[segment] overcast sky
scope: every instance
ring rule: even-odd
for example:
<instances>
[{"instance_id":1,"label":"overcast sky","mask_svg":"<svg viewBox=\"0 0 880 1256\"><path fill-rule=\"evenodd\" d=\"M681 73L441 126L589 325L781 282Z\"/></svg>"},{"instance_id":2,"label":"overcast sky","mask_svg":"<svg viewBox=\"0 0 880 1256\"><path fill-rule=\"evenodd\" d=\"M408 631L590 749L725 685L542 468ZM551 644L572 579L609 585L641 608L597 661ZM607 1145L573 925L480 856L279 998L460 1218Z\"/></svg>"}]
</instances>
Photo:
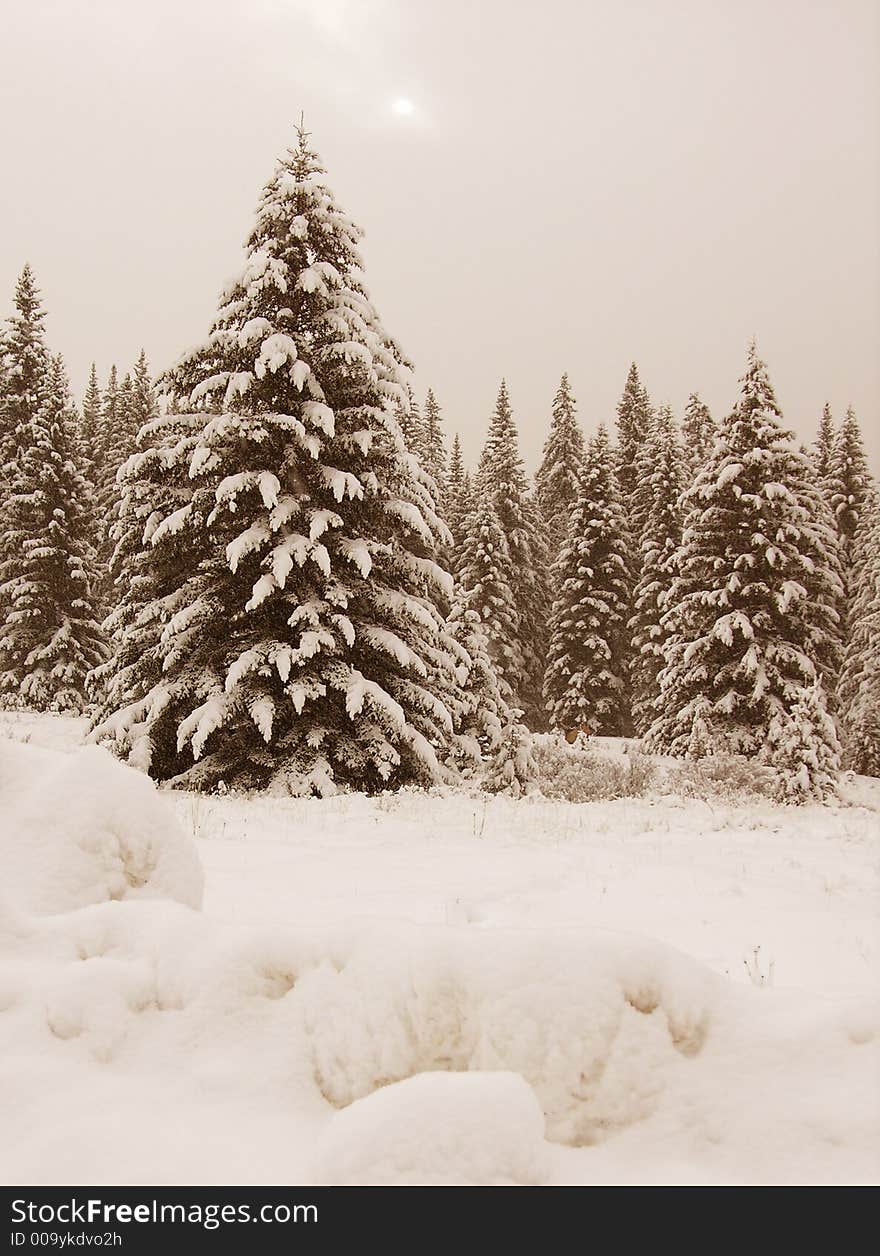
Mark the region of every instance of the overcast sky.
<instances>
[{"instance_id":1,"label":"overcast sky","mask_svg":"<svg viewBox=\"0 0 880 1256\"><path fill-rule=\"evenodd\" d=\"M5 313L23 261L33 264L48 308L50 345L65 355L78 393L94 358L103 378L112 362L129 367L143 344L156 371L205 335L222 285L238 269L259 192L302 109L342 206L364 227L368 286L387 327L416 363L418 393L433 385L450 432L460 430L469 460L476 457L501 376L507 377L528 463L536 466L559 376L568 370L586 430L612 415L633 358L654 400L680 408L696 388L719 415L731 407L750 336L756 335L789 424L809 439L826 398L839 419L850 401L859 413L875 470L880 470L880 130L878 0L218 0L17 0L6 5L0 63L3 194L0 200L0 295Z\"/></svg>"}]
</instances>

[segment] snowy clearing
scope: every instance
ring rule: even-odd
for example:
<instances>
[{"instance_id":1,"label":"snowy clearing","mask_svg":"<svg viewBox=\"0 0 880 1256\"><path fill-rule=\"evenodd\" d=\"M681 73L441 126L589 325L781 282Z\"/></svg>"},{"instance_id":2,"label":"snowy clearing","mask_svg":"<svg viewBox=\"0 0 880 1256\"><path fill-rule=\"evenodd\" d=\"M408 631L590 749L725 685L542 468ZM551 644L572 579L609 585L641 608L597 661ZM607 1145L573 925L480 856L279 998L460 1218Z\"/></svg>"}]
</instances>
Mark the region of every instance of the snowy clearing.
<instances>
[{"instance_id":1,"label":"snowy clearing","mask_svg":"<svg viewBox=\"0 0 880 1256\"><path fill-rule=\"evenodd\" d=\"M372 799L354 795L318 801L164 795L98 750L74 753L84 725L71 719L4 715L0 746L0 1059L0 1180L10 1183L326 1183L873 1182L880 1173L878 782L860 778L849 791L861 806L780 808L767 803L722 808L670 798L580 804L408 792Z\"/></svg>"}]
</instances>

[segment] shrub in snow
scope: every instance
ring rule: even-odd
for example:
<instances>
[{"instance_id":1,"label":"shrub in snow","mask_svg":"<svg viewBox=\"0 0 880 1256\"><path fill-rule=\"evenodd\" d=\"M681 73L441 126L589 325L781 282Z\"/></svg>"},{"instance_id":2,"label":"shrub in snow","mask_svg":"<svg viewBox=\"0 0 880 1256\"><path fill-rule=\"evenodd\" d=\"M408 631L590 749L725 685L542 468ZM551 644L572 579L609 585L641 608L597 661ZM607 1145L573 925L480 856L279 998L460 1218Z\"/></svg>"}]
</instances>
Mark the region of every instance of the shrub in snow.
<instances>
[{"instance_id":1,"label":"shrub in snow","mask_svg":"<svg viewBox=\"0 0 880 1256\"><path fill-rule=\"evenodd\" d=\"M520 712L512 710L502 731L499 743L494 755L486 766L482 781L483 788L492 793L505 793L515 797L520 797L534 786L537 774L537 768L533 754L533 736L519 719Z\"/></svg>"},{"instance_id":2,"label":"shrub in snow","mask_svg":"<svg viewBox=\"0 0 880 1256\"><path fill-rule=\"evenodd\" d=\"M666 775L665 790L684 797L713 801L740 802L755 797L771 798L775 796L777 785L775 771L756 759L721 752L692 757L674 765Z\"/></svg>"},{"instance_id":3,"label":"shrub in snow","mask_svg":"<svg viewBox=\"0 0 880 1256\"><path fill-rule=\"evenodd\" d=\"M302 128L296 145L280 163L262 195L243 273L227 291L207 342L190 353L161 382L176 410L190 412L199 422L194 444L163 442L159 458L140 455L125 473L154 479L164 465L171 483L187 490L180 506L165 498L145 537L147 610L120 624L117 658L107 678L114 704L93 734L161 779L194 788L260 787L300 794L438 782L455 741L452 713L457 652L444 624L453 582L435 559L450 538L436 510L430 479L408 447L392 410L407 400L404 357L383 327L363 285L358 229L340 210ZM139 675L131 660L133 641L146 645L154 677ZM173 571L179 554L189 560L186 572Z\"/></svg>"},{"instance_id":4,"label":"shrub in snow","mask_svg":"<svg viewBox=\"0 0 880 1256\"><path fill-rule=\"evenodd\" d=\"M808 456L800 453L784 428L766 368L752 345L738 405L721 430L709 460L685 499L685 521L682 543L674 558L675 572L661 623L666 639L654 721L645 736L645 749L682 756L688 752L695 720L708 714L718 749L754 756L762 752L773 718L792 708L802 690L820 676L829 692L833 691L840 660L842 587L837 537Z\"/></svg>"},{"instance_id":5,"label":"shrub in snow","mask_svg":"<svg viewBox=\"0 0 880 1256\"><path fill-rule=\"evenodd\" d=\"M625 755L614 757L598 753L580 738L572 744L557 736L548 735L534 738L533 753L536 765L535 785L545 797L575 803L643 796L653 791L657 775L654 764L634 746L629 746Z\"/></svg>"},{"instance_id":6,"label":"shrub in snow","mask_svg":"<svg viewBox=\"0 0 880 1256\"><path fill-rule=\"evenodd\" d=\"M195 908L201 905L204 876L194 844L181 832L167 802L144 775L119 763L103 750L92 746L68 755L0 739L0 862L3 868L2 892L10 894L19 909L36 913L57 913L108 900L166 897Z\"/></svg>"},{"instance_id":7,"label":"shrub in snow","mask_svg":"<svg viewBox=\"0 0 880 1256\"><path fill-rule=\"evenodd\" d=\"M531 1087L516 1073L474 1072L426 1072L380 1089L337 1113L318 1143L311 1175L315 1184L333 1186L380 1185L540 1185L547 1175L544 1115Z\"/></svg>"},{"instance_id":8,"label":"shrub in snow","mask_svg":"<svg viewBox=\"0 0 880 1256\"><path fill-rule=\"evenodd\" d=\"M763 757L776 771L776 795L781 801L793 803L823 801L836 794L840 763L840 750L834 721L828 713L821 684L817 683L802 691L789 712L779 713L772 720Z\"/></svg>"}]
</instances>

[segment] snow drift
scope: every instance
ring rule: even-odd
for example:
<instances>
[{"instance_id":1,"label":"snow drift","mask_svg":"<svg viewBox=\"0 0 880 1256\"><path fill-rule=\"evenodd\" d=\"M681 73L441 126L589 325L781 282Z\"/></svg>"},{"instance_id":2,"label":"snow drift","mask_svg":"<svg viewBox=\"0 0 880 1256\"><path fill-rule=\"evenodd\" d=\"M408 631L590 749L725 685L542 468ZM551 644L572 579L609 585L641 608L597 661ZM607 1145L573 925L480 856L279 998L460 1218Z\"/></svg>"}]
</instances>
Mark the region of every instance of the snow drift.
<instances>
[{"instance_id":1,"label":"snow drift","mask_svg":"<svg viewBox=\"0 0 880 1256\"><path fill-rule=\"evenodd\" d=\"M878 1177L878 1010L865 998L822 999L795 992L733 985L675 950L654 941L602 930L359 923L322 929L232 926L192 910L202 890L195 852L171 822L169 801L98 751L68 757L0 743L0 794L5 804L2 854L13 890L0 920L0 1179L9 1183L319 1183L870 1182Z\"/></svg>"},{"instance_id":2,"label":"snow drift","mask_svg":"<svg viewBox=\"0 0 880 1256\"><path fill-rule=\"evenodd\" d=\"M204 878L194 844L183 834L149 778L121 764L105 751L92 746L67 754L0 739L0 858L4 872L0 891L20 910L42 914L60 912L104 901L145 897L170 898L195 908L201 905Z\"/></svg>"}]
</instances>

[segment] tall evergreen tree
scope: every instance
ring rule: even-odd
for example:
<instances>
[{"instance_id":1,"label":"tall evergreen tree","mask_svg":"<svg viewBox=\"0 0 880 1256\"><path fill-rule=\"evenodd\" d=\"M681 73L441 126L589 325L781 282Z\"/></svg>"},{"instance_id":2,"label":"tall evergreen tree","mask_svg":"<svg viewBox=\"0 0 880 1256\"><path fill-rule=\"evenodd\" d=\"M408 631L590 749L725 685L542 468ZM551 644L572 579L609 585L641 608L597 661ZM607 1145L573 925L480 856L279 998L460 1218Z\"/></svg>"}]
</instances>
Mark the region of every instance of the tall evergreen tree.
<instances>
[{"instance_id":1,"label":"tall evergreen tree","mask_svg":"<svg viewBox=\"0 0 880 1256\"><path fill-rule=\"evenodd\" d=\"M630 367L622 396L617 408L617 430L618 452L616 468L625 521L635 545L639 545L644 521L645 504L640 497L640 471L649 431L651 412L650 400L640 378L637 366L633 361Z\"/></svg>"},{"instance_id":2,"label":"tall evergreen tree","mask_svg":"<svg viewBox=\"0 0 880 1256\"><path fill-rule=\"evenodd\" d=\"M653 707L659 692L658 677L663 665L664 631L662 625L667 600L675 572L675 557L682 540L681 498L686 478L686 461L670 406L663 406L653 420L648 446L651 471L648 482L650 505L641 545L640 574L633 598L634 612L629 626L632 637L632 658L630 678L635 729L640 734L644 733L653 719Z\"/></svg>"},{"instance_id":3,"label":"tall evergreen tree","mask_svg":"<svg viewBox=\"0 0 880 1256\"><path fill-rule=\"evenodd\" d=\"M613 454L604 425L589 442L580 475L578 499L570 521L570 532L553 570L558 594L552 609L548 658L543 690L552 727L567 730L584 727L606 736L624 734L629 722L626 679L623 664L629 590L628 541L618 491Z\"/></svg>"},{"instance_id":4,"label":"tall evergreen tree","mask_svg":"<svg viewBox=\"0 0 880 1256\"><path fill-rule=\"evenodd\" d=\"M91 363L88 385L83 399L81 418L79 426L79 438L81 450L81 468L93 486L95 474L95 458L101 430L101 419L103 402L95 363Z\"/></svg>"},{"instance_id":5,"label":"tall evergreen tree","mask_svg":"<svg viewBox=\"0 0 880 1256\"><path fill-rule=\"evenodd\" d=\"M137 449L120 471L118 516L110 529L113 548L109 573L114 586L110 600L112 608L103 626L110 640L110 657L99 665L89 677L90 690L97 704L93 725L97 738L113 745L134 765L163 779L175 773L178 753L173 729L157 725L152 701L160 697L165 656L162 634L178 612L187 608L187 581L193 570L211 558L205 519L214 501L211 492L204 492L199 502L193 502L189 466L201 435L204 418L202 414L179 414L173 411L141 427ZM179 527L165 527L160 538L155 538L159 525L168 519L178 519ZM154 736L157 726L164 735L162 742Z\"/></svg>"},{"instance_id":6,"label":"tall evergreen tree","mask_svg":"<svg viewBox=\"0 0 880 1256\"><path fill-rule=\"evenodd\" d=\"M411 387L407 382L403 395L398 400L395 407L398 420L407 448L419 461L424 466L426 453L425 426L419 405Z\"/></svg>"},{"instance_id":7,"label":"tall evergreen tree","mask_svg":"<svg viewBox=\"0 0 880 1256\"><path fill-rule=\"evenodd\" d=\"M485 759L493 757L499 750L505 730L514 718L507 702L511 691L492 661L490 643L479 611L471 606L467 595L458 587L448 621L451 634L460 651L458 662L458 679L460 694L454 708L454 725L458 738L452 757L452 766L467 775L473 774Z\"/></svg>"},{"instance_id":8,"label":"tall evergreen tree","mask_svg":"<svg viewBox=\"0 0 880 1256\"><path fill-rule=\"evenodd\" d=\"M129 442L131 447L129 453L133 452L137 442L137 436L143 426L155 420L158 416L158 406L152 379L145 352L142 348L132 374L132 389L128 427Z\"/></svg>"},{"instance_id":9,"label":"tall evergreen tree","mask_svg":"<svg viewBox=\"0 0 880 1256\"><path fill-rule=\"evenodd\" d=\"M865 498L853 541L852 560L852 584L854 595L850 611L849 630L839 688L842 726L846 766L861 773L880 777L880 493L875 489Z\"/></svg>"},{"instance_id":10,"label":"tall evergreen tree","mask_svg":"<svg viewBox=\"0 0 880 1256\"><path fill-rule=\"evenodd\" d=\"M296 145L280 163L263 192L243 274L227 291L207 343L186 356L163 381L172 404L201 416L202 424L188 467L191 500L161 520L149 536L152 552L161 555L169 536L194 530L193 562L174 613L161 631L162 677L144 698L118 693L124 715L115 712L94 733L112 738L121 754L134 751L153 774L202 789L224 782L304 793L436 781L455 740L450 706L457 690L456 656L439 604L452 593L451 581L429 555L450 539L434 508L426 478L408 453L392 408L406 403L402 355L382 326L361 281L360 232L339 209L306 133L300 127Z\"/></svg>"},{"instance_id":11,"label":"tall evergreen tree","mask_svg":"<svg viewBox=\"0 0 880 1256\"><path fill-rule=\"evenodd\" d=\"M840 653L838 602L842 591L833 527L822 519L810 460L799 452L784 427L766 367L752 344L738 404L722 428L709 461L687 494L684 532L662 627L667 636L654 720L645 741L652 750L686 755L698 724L713 746L748 755L757 755L766 742L772 722L783 717L819 678L827 691L834 688Z\"/></svg>"},{"instance_id":12,"label":"tall evergreen tree","mask_svg":"<svg viewBox=\"0 0 880 1256\"><path fill-rule=\"evenodd\" d=\"M33 442L32 426L43 403L46 381L50 365L44 330L45 315L34 275L29 265L25 265L17 283L14 296L15 313L9 321L3 340L2 391L0 395L0 625L4 622L10 607L11 590L5 588L19 558L27 532L21 515L22 504L17 497L19 487L16 482L21 460Z\"/></svg>"},{"instance_id":13,"label":"tall evergreen tree","mask_svg":"<svg viewBox=\"0 0 880 1256\"><path fill-rule=\"evenodd\" d=\"M814 446L814 460L818 477L824 489L831 484L834 462L834 454L836 439L836 432L830 407L826 401L817 429L817 436Z\"/></svg>"},{"instance_id":14,"label":"tall evergreen tree","mask_svg":"<svg viewBox=\"0 0 880 1256\"><path fill-rule=\"evenodd\" d=\"M584 437L576 416L576 405L569 383L567 374L563 374L553 402L549 433L544 446L542 461L535 477L536 494L551 561L555 562L566 538L571 514L578 496L579 476L585 453Z\"/></svg>"},{"instance_id":15,"label":"tall evergreen tree","mask_svg":"<svg viewBox=\"0 0 880 1256\"><path fill-rule=\"evenodd\" d=\"M470 476L464 465L459 434L456 432L453 442L446 487L445 512L446 521L452 535L453 542L449 555L449 566L454 571L458 570L460 552L463 544L463 527L464 519L473 507Z\"/></svg>"},{"instance_id":16,"label":"tall evergreen tree","mask_svg":"<svg viewBox=\"0 0 880 1256\"><path fill-rule=\"evenodd\" d=\"M24 430L11 474L4 522L11 523L15 552L8 555L2 567L4 620L0 627L0 694L6 703L41 710L81 711L86 702L86 675L102 656L103 647L91 597L85 560L89 552L83 506L86 488L76 465L75 420L62 360L43 353L43 378L36 386L37 405Z\"/></svg>"},{"instance_id":17,"label":"tall evergreen tree","mask_svg":"<svg viewBox=\"0 0 880 1256\"><path fill-rule=\"evenodd\" d=\"M682 444L688 470L692 476L697 475L712 451L717 431L717 426L707 405L702 400L697 392L692 392L688 398L685 408L682 424Z\"/></svg>"},{"instance_id":18,"label":"tall evergreen tree","mask_svg":"<svg viewBox=\"0 0 880 1256\"><path fill-rule=\"evenodd\" d=\"M532 500L519 448L518 434L505 381L502 381L479 464L476 480L476 497L492 502L506 542L509 566L506 578L512 591L518 614L518 632L512 654L519 660L520 670L517 676L506 673L529 727L541 727L543 723L541 691L546 643L546 555L536 503Z\"/></svg>"},{"instance_id":19,"label":"tall evergreen tree","mask_svg":"<svg viewBox=\"0 0 880 1256\"><path fill-rule=\"evenodd\" d=\"M511 561L507 538L491 497L481 495L463 521L461 546L458 563L458 576L462 606L475 614L487 641L487 649L493 665L503 682L505 695L513 701L523 670L523 664L520 652L520 621L511 580Z\"/></svg>"},{"instance_id":20,"label":"tall evergreen tree","mask_svg":"<svg viewBox=\"0 0 880 1256\"><path fill-rule=\"evenodd\" d=\"M445 510L447 479L447 456L443 438L441 409L432 390L429 387L422 416L423 436L423 465L436 485L436 501L441 510Z\"/></svg>"},{"instance_id":21,"label":"tall evergreen tree","mask_svg":"<svg viewBox=\"0 0 880 1256\"><path fill-rule=\"evenodd\" d=\"M849 407L835 440L831 460L830 477L832 506L847 556L857 527L861 510L871 485L871 480L859 425L854 410Z\"/></svg>"}]
</instances>

